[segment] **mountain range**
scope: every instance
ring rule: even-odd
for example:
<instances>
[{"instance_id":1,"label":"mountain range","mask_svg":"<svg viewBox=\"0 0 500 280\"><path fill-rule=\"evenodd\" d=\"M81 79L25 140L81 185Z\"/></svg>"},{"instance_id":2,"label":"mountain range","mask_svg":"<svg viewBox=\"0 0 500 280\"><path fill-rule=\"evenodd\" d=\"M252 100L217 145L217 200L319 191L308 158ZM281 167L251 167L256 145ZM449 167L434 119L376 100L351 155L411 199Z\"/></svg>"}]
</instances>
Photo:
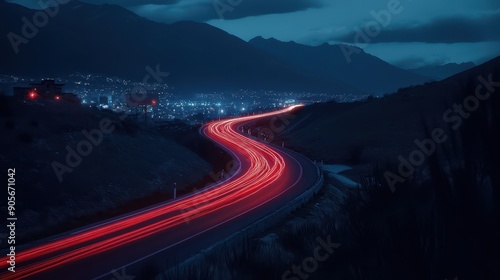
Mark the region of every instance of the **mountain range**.
<instances>
[{"instance_id":1,"label":"mountain range","mask_svg":"<svg viewBox=\"0 0 500 280\"><path fill-rule=\"evenodd\" d=\"M467 70L472 68L476 66L473 62L468 62L464 63L449 63L441 65L430 65L412 69L406 69L417 74L429 77L436 80L442 80L449 77L453 75Z\"/></svg>"},{"instance_id":2,"label":"mountain range","mask_svg":"<svg viewBox=\"0 0 500 280\"><path fill-rule=\"evenodd\" d=\"M434 128L442 128L450 135L464 132L451 127L481 115L489 116L491 124L497 121L491 117L493 107L489 107L498 89L500 78L500 56L480 65L442 80L401 90L394 94L362 102L346 103L323 103L306 106L300 113L287 127L281 140L288 142L289 146L314 158L332 162L349 162L356 151L361 152L366 162L384 162L388 160L395 160L401 155L407 156L417 148L414 141L426 139ZM449 147L458 144L449 139L445 145ZM460 116L458 108L464 108L464 117ZM494 135L489 131L478 133L480 135ZM476 101L474 111L469 108ZM487 96L479 100L476 96ZM476 130L481 130L484 126L478 126ZM477 145L480 149L483 143Z\"/></svg>"},{"instance_id":3,"label":"mountain range","mask_svg":"<svg viewBox=\"0 0 500 280\"><path fill-rule=\"evenodd\" d=\"M386 62L372 55L366 53L361 49L354 47L340 44L332 45L325 43L319 46L309 46L303 45L293 42L282 42L272 38L266 39L261 37L257 37L249 41L250 44L279 58L301 69L307 73L317 76L333 79L337 79L345 83L350 84L369 92L379 93L385 93L397 91L398 89L412 85L422 84L430 80L429 78L401 69Z\"/></svg>"},{"instance_id":4,"label":"mountain range","mask_svg":"<svg viewBox=\"0 0 500 280\"><path fill-rule=\"evenodd\" d=\"M273 39L256 38L248 42L208 24L187 21L170 24L158 23L139 16L128 10L116 5L96 5L75 1L60 5L52 15L15 4L0 1L0 34L7 34L0 41L0 52L2 56L0 74L32 76L55 76L78 72L110 75L140 81L149 73L144 69L149 66L154 69L158 65L162 72L169 72L170 76L164 81L179 91L192 92L202 90L229 90L244 89L337 93L354 93L367 94L391 92L399 88L426 82L429 78L395 67L378 58L363 52L353 55L352 62L348 63L340 50L340 45L323 45L316 47L301 45L292 42L286 43Z\"/></svg>"}]
</instances>

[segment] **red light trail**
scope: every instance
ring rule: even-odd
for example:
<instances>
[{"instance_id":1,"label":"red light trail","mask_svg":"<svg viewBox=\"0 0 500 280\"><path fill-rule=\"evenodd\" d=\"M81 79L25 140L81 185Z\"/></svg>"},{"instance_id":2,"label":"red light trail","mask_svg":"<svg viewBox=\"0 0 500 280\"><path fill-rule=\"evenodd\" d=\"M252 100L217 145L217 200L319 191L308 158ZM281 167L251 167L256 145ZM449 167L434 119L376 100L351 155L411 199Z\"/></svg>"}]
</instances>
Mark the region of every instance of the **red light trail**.
<instances>
[{"instance_id":1,"label":"red light trail","mask_svg":"<svg viewBox=\"0 0 500 280\"><path fill-rule=\"evenodd\" d=\"M242 213L261 205L282 192L289 186L284 185L280 188L269 189L270 184L282 179L287 167L285 161L278 151L262 143L245 136L238 131L238 127L245 123L261 118L273 116L291 111L298 106L293 106L277 111L258 115L241 117L211 122L204 127L204 134L211 139L236 154L239 161L246 161L245 168L241 168L230 180L209 189L200 194L188 195L172 202L116 220L40 245L16 253L16 273L7 272L8 258L3 256L0 266L2 272L0 279L20 279L34 277L41 273L63 265L94 256L99 254L173 228L183 224L186 220L193 221L210 214L225 210L228 206L237 206ZM242 203L247 197L259 193L258 200L253 201L252 204ZM203 201L200 203L200 195Z\"/></svg>"}]
</instances>

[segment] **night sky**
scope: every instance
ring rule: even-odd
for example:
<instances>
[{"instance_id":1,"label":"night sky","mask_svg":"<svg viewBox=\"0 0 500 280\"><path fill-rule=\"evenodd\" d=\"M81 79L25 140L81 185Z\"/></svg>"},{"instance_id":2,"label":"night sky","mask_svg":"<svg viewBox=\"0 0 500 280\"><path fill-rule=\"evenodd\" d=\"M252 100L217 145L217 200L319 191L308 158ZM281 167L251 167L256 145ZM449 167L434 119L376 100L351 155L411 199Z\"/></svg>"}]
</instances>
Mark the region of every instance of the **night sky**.
<instances>
[{"instance_id":1,"label":"night sky","mask_svg":"<svg viewBox=\"0 0 500 280\"><path fill-rule=\"evenodd\" d=\"M85 2L97 4L103 3L118 4L140 15L156 21L170 23L182 20L191 20L205 22L222 29L245 40L249 40L256 36L273 37L283 41L293 41L310 45L318 45L324 43L344 43L355 44L356 27L364 30L368 23L374 20L373 12L388 10L388 4L395 0L374 0L368 1L352 0L176 0L86 0ZM368 36L369 43L356 44L368 52L398 66L405 68L412 68L430 64L458 63L471 61L481 63L500 54L500 0L401 0L397 6L397 12L391 13L391 18L376 36ZM39 8L38 0L18 0L13 2L22 4L32 8ZM217 12L214 2L223 10L224 3L234 3L225 13Z\"/></svg>"}]
</instances>

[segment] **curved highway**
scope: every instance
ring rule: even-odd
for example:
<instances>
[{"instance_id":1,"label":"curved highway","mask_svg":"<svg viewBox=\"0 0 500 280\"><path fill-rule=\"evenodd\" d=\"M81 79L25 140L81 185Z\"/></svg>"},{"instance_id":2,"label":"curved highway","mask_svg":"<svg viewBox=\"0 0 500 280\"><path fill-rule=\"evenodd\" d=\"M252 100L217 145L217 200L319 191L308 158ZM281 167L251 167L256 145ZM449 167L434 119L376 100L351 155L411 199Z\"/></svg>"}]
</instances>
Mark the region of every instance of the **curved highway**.
<instances>
[{"instance_id":1,"label":"curved highway","mask_svg":"<svg viewBox=\"0 0 500 280\"><path fill-rule=\"evenodd\" d=\"M279 209L311 187L317 182L319 173L316 166L309 160L301 155L282 148L268 145L239 132L239 127L261 118L267 118L294 110L296 105L288 108L274 112L211 122L201 129L202 134L221 145L232 154L237 163L234 174L227 180L202 190L171 201L67 233L50 240L46 240L18 248L16 255L16 273L8 272L8 258L3 257L0 266L0 279L89 279L112 278L114 273L122 268L130 266L136 267L174 264L250 225Z\"/></svg>"}]
</instances>

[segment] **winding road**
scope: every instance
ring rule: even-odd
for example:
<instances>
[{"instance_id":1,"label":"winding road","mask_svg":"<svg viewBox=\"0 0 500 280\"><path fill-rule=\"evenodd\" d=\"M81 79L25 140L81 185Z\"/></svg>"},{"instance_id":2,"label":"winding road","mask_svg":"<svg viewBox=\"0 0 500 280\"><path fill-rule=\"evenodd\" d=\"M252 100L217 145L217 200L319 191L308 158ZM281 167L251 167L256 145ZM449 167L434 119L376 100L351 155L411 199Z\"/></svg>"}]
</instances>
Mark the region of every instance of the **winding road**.
<instances>
[{"instance_id":1,"label":"winding road","mask_svg":"<svg viewBox=\"0 0 500 280\"><path fill-rule=\"evenodd\" d=\"M211 122L200 129L202 134L219 144L231 154L236 163L231 177L202 190L174 200L112 219L64 234L60 236L19 247L16 253L16 272L7 271L9 264L4 252L0 267L0 279L119 279L116 273L123 275L121 269L132 266L137 267L175 264L180 260L185 259L278 210L317 183L319 175L316 165L303 156L280 147L264 143L241 132L239 128L262 118L268 118L295 110L297 105L274 112Z\"/></svg>"}]
</instances>

